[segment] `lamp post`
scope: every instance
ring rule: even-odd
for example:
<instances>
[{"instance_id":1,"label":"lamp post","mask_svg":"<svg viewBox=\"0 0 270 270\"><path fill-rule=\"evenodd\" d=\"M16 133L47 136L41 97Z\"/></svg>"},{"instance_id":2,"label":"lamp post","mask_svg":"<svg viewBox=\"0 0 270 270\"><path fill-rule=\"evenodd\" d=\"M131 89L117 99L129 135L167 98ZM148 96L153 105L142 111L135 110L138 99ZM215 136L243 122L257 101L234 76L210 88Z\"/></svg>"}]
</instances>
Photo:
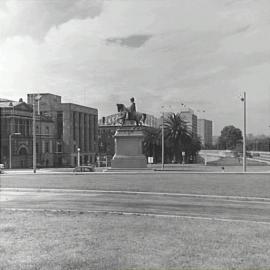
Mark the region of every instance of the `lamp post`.
<instances>
[{"instance_id":1,"label":"lamp post","mask_svg":"<svg viewBox=\"0 0 270 270\"><path fill-rule=\"evenodd\" d=\"M42 96L40 95L36 95L35 97L34 95L33 102L33 173L36 173L36 114L35 103L36 99L38 102L38 106L39 104L39 100L40 100ZM38 112L39 110L39 105L38 107Z\"/></svg>"},{"instance_id":2,"label":"lamp post","mask_svg":"<svg viewBox=\"0 0 270 270\"><path fill-rule=\"evenodd\" d=\"M77 148L77 167L81 166L80 165L80 148Z\"/></svg>"},{"instance_id":3,"label":"lamp post","mask_svg":"<svg viewBox=\"0 0 270 270\"><path fill-rule=\"evenodd\" d=\"M13 135L21 135L21 133L13 133L9 134L9 169L13 168L12 167L12 151L11 140Z\"/></svg>"},{"instance_id":4,"label":"lamp post","mask_svg":"<svg viewBox=\"0 0 270 270\"><path fill-rule=\"evenodd\" d=\"M244 121L243 126L243 172L246 172L246 92L244 92L243 97L242 96L241 100L244 104L243 109L244 110L243 115L244 115L243 118L243 123Z\"/></svg>"},{"instance_id":5,"label":"lamp post","mask_svg":"<svg viewBox=\"0 0 270 270\"><path fill-rule=\"evenodd\" d=\"M164 110L162 113L162 169L164 169ZM164 108L163 106L162 108Z\"/></svg>"}]
</instances>

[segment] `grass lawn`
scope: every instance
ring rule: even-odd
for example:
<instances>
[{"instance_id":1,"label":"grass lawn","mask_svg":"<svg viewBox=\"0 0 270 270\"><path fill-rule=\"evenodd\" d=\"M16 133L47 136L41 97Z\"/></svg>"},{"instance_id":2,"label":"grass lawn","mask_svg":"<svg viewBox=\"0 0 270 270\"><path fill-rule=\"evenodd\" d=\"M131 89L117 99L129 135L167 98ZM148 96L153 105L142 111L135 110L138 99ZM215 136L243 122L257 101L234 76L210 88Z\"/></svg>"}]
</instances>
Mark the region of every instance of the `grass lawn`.
<instances>
[{"instance_id":1,"label":"grass lawn","mask_svg":"<svg viewBox=\"0 0 270 270\"><path fill-rule=\"evenodd\" d=\"M166 217L127 216L123 215L79 213L57 212L26 212L1 210L0 215L1 220L0 227L0 269L127 269L232 269L257 269L268 268L270 264L270 225L257 223L235 222L228 222Z\"/></svg>"}]
</instances>

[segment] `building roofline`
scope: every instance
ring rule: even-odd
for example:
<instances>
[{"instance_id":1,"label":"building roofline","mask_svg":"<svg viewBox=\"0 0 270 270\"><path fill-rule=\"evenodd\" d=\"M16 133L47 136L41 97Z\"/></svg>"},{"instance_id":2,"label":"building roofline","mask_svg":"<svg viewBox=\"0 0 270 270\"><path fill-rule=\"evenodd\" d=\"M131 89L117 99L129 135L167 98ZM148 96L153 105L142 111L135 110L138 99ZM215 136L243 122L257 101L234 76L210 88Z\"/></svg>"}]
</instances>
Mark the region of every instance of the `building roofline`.
<instances>
[{"instance_id":1,"label":"building roofline","mask_svg":"<svg viewBox=\"0 0 270 270\"><path fill-rule=\"evenodd\" d=\"M89 109L95 110L98 111L98 109L97 108L89 107L87 106L74 103L68 103L70 102L66 103L61 103L61 105L68 105L66 106L71 105L72 105L84 108Z\"/></svg>"},{"instance_id":2,"label":"building roofline","mask_svg":"<svg viewBox=\"0 0 270 270\"><path fill-rule=\"evenodd\" d=\"M48 93L44 92L46 93L29 93L26 95L51 95L56 96L61 98L61 96L59 95L54 94L50 93L46 92Z\"/></svg>"}]
</instances>

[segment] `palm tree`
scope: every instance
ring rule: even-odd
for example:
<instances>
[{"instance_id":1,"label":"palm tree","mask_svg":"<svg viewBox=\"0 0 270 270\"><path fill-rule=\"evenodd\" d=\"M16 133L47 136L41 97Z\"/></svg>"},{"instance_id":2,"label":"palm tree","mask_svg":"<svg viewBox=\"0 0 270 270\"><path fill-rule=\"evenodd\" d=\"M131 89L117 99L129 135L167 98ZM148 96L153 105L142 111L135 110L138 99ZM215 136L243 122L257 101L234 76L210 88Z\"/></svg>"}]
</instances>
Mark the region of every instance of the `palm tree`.
<instances>
[{"instance_id":1,"label":"palm tree","mask_svg":"<svg viewBox=\"0 0 270 270\"><path fill-rule=\"evenodd\" d=\"M189 144L190 143L191 133L188 128L187 123L187 122L183 120L180 113L174 114L176 113L171 113L164 121L165 137L167 144L167 149L170 149L170 152L173 156L173 160L176 161L181 162L183 158L182 153L185 149L185 145Z\"/></svg>"}]
</instances>

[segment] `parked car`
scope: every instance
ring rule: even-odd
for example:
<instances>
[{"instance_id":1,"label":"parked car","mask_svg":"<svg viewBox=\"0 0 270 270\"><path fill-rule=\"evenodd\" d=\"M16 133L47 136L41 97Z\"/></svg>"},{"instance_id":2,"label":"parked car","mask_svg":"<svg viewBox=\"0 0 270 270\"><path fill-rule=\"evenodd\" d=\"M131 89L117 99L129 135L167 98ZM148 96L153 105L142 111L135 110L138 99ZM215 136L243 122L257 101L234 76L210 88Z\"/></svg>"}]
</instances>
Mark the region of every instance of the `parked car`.
<instances>
[{"instance_id":1,"label":"parked car","mask_svg":"<svg viewBox=\"0 0 270 270\"><path fill-rule=\"evenodd\" d=\"M94 166L77 166L79 167L75 167L73 170L73 172L94 172L95 170Z\"/></svg>"},{"instance_id":2,"label":"parked car","mask_svg":"<svg viewBox=\"0 0 270 270\"><path fill-rule=\"evenodd\" d=\"M0 174L3 173L4 169L4 164L0 164Z\"/></svg>"}]
</instances>

